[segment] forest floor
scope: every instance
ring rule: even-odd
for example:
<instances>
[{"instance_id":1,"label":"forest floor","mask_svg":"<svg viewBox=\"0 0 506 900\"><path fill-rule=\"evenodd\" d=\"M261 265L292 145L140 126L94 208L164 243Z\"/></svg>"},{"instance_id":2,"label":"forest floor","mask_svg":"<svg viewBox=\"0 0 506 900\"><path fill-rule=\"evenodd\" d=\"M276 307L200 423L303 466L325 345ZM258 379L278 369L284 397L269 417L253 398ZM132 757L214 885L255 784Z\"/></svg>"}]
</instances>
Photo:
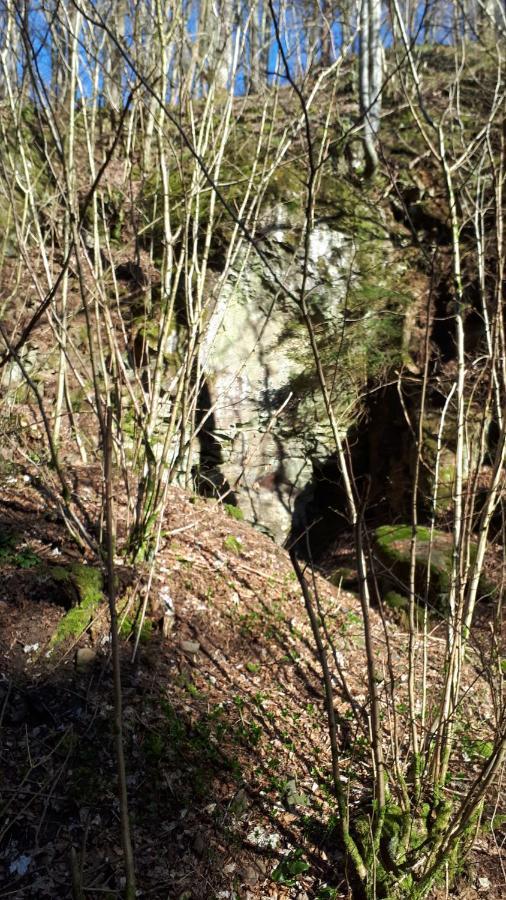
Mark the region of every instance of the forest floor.
<instances>
[{"instance_id":1,"label":"forest floor","mask_svg":"<svg viewBox=\"0 0 506 900\"><path fill-rule=\"evenodd\" d=\"M330 754L318 661L300 590L286 552L218 505L173 489L171 495L148 621L136 660L132 662L133 638L122 642L125 742L139 897L186 900L348 897L348 888L335 830L336 812L329 779ZM48 566L83 560L62 524L28 477L11 475L0 488L0 534L16 535L16 553L3 553L0 539L0 648L3 668L0 684L0 804L0 898L71 898L70 852L75 848L84 898L121 896L123 884L112 721L112 684L106 604L83 634L51 649L51 639L66 610L46 576ZM366 678L360 605L356 596L317 578L321 605L350 690L358 704L366 704ZM468 900L482 896L500 898L506 889L505 825L489 826L497 807L491 806L453 895ZM336 681L336 703L343 768L352 807L369 802L364 787L369 766L366 744ZM399 710L404 695L407 634L391 621L387 625L394 676L399 686ZM493 713L486 683L474 716L477 738L484 738ZM436 628L431 646L429 682L436 683L442 644ZM378 614L372 610L372 629L380 659L385 649L385 630ZM82 481L80 495L92 510L97 497L96 484ZM479 762L470 755L460 787L464 790ZM387 670L381 691L388 691Z\"/></svg>"}]
</instances>

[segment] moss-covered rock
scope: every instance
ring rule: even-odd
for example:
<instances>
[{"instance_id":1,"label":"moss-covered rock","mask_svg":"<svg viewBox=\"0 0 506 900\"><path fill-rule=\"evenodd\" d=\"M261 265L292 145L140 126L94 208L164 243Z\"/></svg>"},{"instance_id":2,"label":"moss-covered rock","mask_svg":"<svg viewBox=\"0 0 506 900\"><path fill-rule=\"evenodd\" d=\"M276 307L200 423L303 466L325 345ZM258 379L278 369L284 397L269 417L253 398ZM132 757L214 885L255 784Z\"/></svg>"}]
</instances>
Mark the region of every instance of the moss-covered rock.
<instances>
[{"instance_id":1,"label":"moss-covered rock","mask_svg":"<svg viewBox=\"0 0 506 900\"><path fill-rule=\"evenodd\" d=\"M456 472L457 422L453 410L446 417L441 435L441 423L440 410L429 410L425 412L423 425L422 464L420 471L419 486L423 509L434 511L439 518L452 510L453 495ZM483 409L475 405L469 405L466 411L466 438L463 457L463 475L466 480L481 464L481 433L483 426ZM416 448L413 448L411 463L414 473ZM437 485L434 479L437 471Z\"/></svg>"},{"instance_id":2,"label":"moss-covered rock","mask_svg":"<svg viewBox=\"0 0 506 900\"><path fill-rule=\"evenodd\" d=\"M418 526L416 532L415 588L418 600L423 602L427 599L428 603L441 613L446 610L451 581L453 543L452 534L435 530L431 536L429 528ZM409 592L412 530L411 525L400 524L381 526L374 531L374 547L376 560L378 564L378 577L385 602L400 608L405 597ZM490 595L494 588L484 576L480 581L479 590L482 596ZM471 562L476 553L476 544L472 543L470 548ZM427 578L429 566L431 571L427 590Z\"/></svg>"},{"instance_id":3,"label":"moss-covered rock","mask_svg":"<svg viewBox=\"0 0 506 900\"><path fill-rule=\"evenodd\" d=\"M312 481L315 461L328 459L336 448L326 412L306 325L297 303L279 291L272 277L272 270L295 297L299 295L305 270L306 297L334 415L343 433L353 424L364 386L402 361L404 311L410 299L402 289L403 277L392 257L392 249L378 210L372 210L358 191L335 181L323 191L334 214L316 222L310 237L306 261L303 250L303 230L286 203L279 200L262 214L262 250L268 255L270 272L263 261L250 254L239 279L229 278L210 317L204 357L214 416L214 433L221 446L219 465L224 480L233 487L246 519L267 529L281 543L292 527L294 518L311 499L308 487ZM363 225L362 231L356 226L359 219Z\"/></svg>"},{"instance_id":4,"label":"moss-covered rock","mask_svg":"<svg viewBox=\"0 0 506 900\"><path fill-rule=\"evenodd\" d=\"M409 605L409 599L405 596L400 594L395 591L388 591L383 598L384 603L392 610L406 610Z\"/></svg>"},{"instance_id":5,"label":"moss-covered rock","mask_svg":"<svg viewBox=\"0 0 506 900\"><path fill-rule=\"evenodd\" d=\"M431 538L429 529L419 526L416 531L416 554L415 587L419 600L425 600L427 588L427 573L430 565L430 577L427 601L440 610L445 610L450 587L452 558L452 535L436 530ZM384 525L376 529L374 536L375 555L379 565L379 582L385 596L402 596L409 593L412 529L410 525Z\"/></svg>"},{"instance_id":6,"label":"moss-covered rock","mask_svg":"<svg viewBox=\"0 0 506 900\"><path fill-rule=\"evenodd\" d=\"M359 584L358 575L356 569L346 566L339 566L333 570L328 580L335 586L347 590L358 590Z\"/></svg>"},{"instance_id":7,"label":"moss-covered rock","mask_svg":"<svg viewBox=\"0 0 506 900\"><path fill-rule=\"evenodd\" d=\"M92 620L97 609L103 598L103 580L101 571L93 566L77 563L72 563L67 566L51 566L48 573L56 588L63 593L66 606L70 606L69 610L60 621L51 641L51 646L55 646L70 638L77 638L89 625Z\"/></svg>"}]
</instances>

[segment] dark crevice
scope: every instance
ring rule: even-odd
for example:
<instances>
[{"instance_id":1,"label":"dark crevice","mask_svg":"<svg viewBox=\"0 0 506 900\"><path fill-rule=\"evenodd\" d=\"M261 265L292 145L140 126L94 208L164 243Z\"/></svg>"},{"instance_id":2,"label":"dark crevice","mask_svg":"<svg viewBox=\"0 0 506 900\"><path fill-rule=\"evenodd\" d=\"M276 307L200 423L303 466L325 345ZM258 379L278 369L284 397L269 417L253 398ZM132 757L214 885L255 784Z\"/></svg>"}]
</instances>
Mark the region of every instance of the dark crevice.
<instances>
[{"instance_id":1,"label":"dark crevice","mask_svg":"<svg viewBox=\"0 0 506 900\"><path fill-rule=\"evenodd\" d=\"M192 469L195 488L200 495L224 500L231 505L237 506L237 498L224 475L222 469L224 462L221 444L216 435L216 422L210 388L208 382L204 378L199 390L195 421L196 431L199 443L199 464Z\"/></svg>"}]
</instances>

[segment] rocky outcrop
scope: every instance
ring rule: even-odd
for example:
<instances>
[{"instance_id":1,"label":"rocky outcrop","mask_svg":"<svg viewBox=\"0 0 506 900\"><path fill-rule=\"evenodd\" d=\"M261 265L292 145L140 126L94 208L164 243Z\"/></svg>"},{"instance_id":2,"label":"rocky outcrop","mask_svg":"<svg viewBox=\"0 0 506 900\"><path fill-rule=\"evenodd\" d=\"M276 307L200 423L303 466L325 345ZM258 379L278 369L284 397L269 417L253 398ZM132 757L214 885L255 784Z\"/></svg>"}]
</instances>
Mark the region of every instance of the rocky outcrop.
<instances>
[{"instance_id":1,"label":"rocky outcrop","mask_svg":"<svg viewBox=\"0 0 506 900\"><path fill-rule=\"evenodd\" d=\"M209 481L220 486L221 493L231 491L248 520L264 528L280 543L289 535L295 517L303 516L313 500L313 469L332 455L334 448L320 393L306 328L295 303L288 299L264 264L251 252L237 277L229 280L208 326L208 343L204 350L209 406L203 427L214 439L210 454L202 444L200 466ZM369 254L357 233L353 236L330 222L320 221L312 231L308 256L306 288L328 386L344 434L357 411L357 397L367 382L371 354L381 353L385 335L378 327L378 315L383 311L389 324L392 302L395 309L395 338L387 352L400 352L402 332L398 293L387 286L392 277L381 279L376 268L375 292L371 288L368 271L374 252L378 253L377 241L369 233ZM301 245L301 228L290 224L290 211L278 203L263 229L262 247L272 269L294 295L300 290L304 260ZM380 252L388 252L388 241L383 240Z\"/></svg>"}]
</instances>

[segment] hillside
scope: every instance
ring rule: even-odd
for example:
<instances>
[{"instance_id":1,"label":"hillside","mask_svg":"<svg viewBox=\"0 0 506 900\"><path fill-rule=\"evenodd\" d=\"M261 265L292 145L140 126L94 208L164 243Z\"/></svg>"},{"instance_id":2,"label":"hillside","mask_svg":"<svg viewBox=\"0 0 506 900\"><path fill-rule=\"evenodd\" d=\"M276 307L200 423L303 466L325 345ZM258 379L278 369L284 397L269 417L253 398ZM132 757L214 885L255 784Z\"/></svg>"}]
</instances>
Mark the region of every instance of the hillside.
<instances>
[{"instance_id":1,"label":"hillside","mask_svg":"<svg viewBox=\"0 0 506 900\"><path fill-rule=\"evenodd\" d=\"M329 778L329 747L320 672L304 604L286 552L220 506L173 489L170 495L154 590L137 661L131 662L132 638L122 644L127 769L140 896L180 898L266 898L347 897L346 875L335 829L335 803ZM71 848L79 854L84 896L116 896L122 885L121 851L118 845L107 612L103 602L96 607L91 624L52 647L51 640L66 616L67 597L51 581L51 569L85 562L35 486L11 477L1 490L1 644L4 672L1 687L2 713L2 896L71 898ZM320 603L343 672L358 709L367 704L360 607L357 596L317 578ZM452 897L502 897L501 846L505 836L493 799ZM335 699L343 772L355 816L368 804L369 754L359 725L350 718L342 687L335 681ZM461 711L466 733L465 753L454 789L462 792L490 738L493 710L485 682L470 707ZM387 625L392 671L398 685L399 730L404 731L406 631L390 620ZM384 672L381 694L389 693L384 631L378 612L372 611L373 632L379 649L378 670ZM429 681L437 685L443 643L436 627L431 636ZM478 628L476 650L470 655L465 677L471 685L483 671ZM79 471L82 498L96 499L87 470Z\"/></svg>"}]
</instances>

